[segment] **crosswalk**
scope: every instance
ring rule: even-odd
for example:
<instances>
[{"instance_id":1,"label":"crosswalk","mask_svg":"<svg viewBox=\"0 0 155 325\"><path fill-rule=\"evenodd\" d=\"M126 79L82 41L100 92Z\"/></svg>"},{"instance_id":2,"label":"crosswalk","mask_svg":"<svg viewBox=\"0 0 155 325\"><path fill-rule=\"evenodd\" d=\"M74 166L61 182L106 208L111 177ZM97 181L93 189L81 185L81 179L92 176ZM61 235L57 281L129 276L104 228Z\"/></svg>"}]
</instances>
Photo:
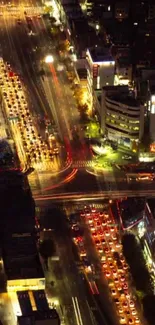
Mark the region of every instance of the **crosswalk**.
<instances>
[{"instance_id":1,"label":"crosswalk","mask_svg":"<svg viewBox=\"0 0 155 325\"><path fill-rule=\"evenodd\" d=\"M92 167L94 163L93 162L92 160L78 160L80 161L76 160L78 161L73 161L72 166L74 168L79 168Z\"/></svg>"},{"instance_id":2,"label":"crosswalk","mask_svg":"<svg viewBox=\"0 0 155 325\"><path fill-rule=\"evenodd\" d=\"M6 16L7 13L8 15L13 14L19 15L20 14L24 14L24 12L26 12L28 16L29 15L31 16L35 15L39 15L44 13L44 10L42 6L12 6L8 7L10 6L0 6L0 11L1 15L3 12Z\"/></svg>"}]
</instances>

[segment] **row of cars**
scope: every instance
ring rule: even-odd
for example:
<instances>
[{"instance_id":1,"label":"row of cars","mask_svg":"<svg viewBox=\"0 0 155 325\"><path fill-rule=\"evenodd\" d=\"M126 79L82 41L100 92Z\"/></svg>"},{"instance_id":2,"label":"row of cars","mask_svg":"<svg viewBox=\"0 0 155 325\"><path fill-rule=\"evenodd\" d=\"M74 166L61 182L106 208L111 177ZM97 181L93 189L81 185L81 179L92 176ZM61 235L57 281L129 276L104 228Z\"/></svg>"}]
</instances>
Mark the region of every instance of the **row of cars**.
<instances>
[{"instance_id":1,"label":"row of cars","mask_svg":"<svg viewBox=\"0 0 155 325\"><path fill-rule=\"evenodd\" d=\"M38 132L30 112L26 99L21 81L17 75L13 72L9 64L4 62L2 58L0 60L0 86L2 93L6 114L11 126L12 131L20 160L22 165L26 163L32 164L31 165L36 168L39 164L43 165L50 164L53 157L52 152L48 145L41 136ZM53 164L50 166L53 167Z\"/></svg>"},{"instance_id":2,"label":"row of cars","mask_svg":"<svg viewBox=\"0 0 155 325\"><path fill-rule=\"evenodd\" d=\"M87 209L81 213L81 217L83 217L88 226L90 230L93 241L98 255L100 259L102 270L107 280L109 288L110 294L115 305L119 321L120 324L129 325L140 325L142 324L139 318L138 313L136 306L135 299L128 283L128 266L126 262L122 253L122 247L119 241L119 234L117 229L117 225L113 222L112 218L106 211L102 212L95 209Z\"/></svg>"}]
</instances>

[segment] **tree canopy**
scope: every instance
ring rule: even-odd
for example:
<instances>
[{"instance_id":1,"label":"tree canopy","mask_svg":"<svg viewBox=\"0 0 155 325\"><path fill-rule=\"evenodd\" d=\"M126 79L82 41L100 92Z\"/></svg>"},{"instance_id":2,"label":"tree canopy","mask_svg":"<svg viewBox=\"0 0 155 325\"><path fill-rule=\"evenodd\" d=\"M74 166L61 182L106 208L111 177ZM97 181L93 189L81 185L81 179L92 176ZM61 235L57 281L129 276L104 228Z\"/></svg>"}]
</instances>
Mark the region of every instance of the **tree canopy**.
<instances>
[{"instance_id":1,"label":"tree canopy","mask_svg":"<svg viewBox=\"0 0 155 325\"><path fill-rule=\"evenodd\" d=\"M47 229L49 228L53 229L58 236L65 236L69 234L69 229L66 216L65 215L62 210L57 208L53 206L47 209L44 214L41 218L41 225L42 227Z\"/></svg>"},{"instance_id":2,"label":"tree canopy","mask_svg":"<svg viewBox=\"0 0 155 325\"><path fill-rule=\"evenodd\" d=\"M154 325L155 323L155 296L153 295L148 295L143 298L143 312L145 317L150 325Z\"/></svg>"},{"instance_id":3,"label":"tree canopy","mask_svg":"<svg viewBox=\"0 0 155 325\"><path fill-rule=\"evenodd\" d=\"M125 257L128 264L129 264L131 273L137 290L141 291L145 294L151 294L153 291L153 286L151 276L147 268L140 243L133 234L125 234L122 239L123 251L123 253Z\"/></svg>"},{"instance_id":4,"label":"tree canopy","mask_svg":"<svg viewBox=\"0 0 155 325\"><path fill-rule=\"evenodd\" d=\"M40 254L44 259L48 259L48 258L53 256L55 254L56 250L54 242L53 243L52 239L47 239L45 240L40 243L39 250Z\"/></svg>"}]
</instances>

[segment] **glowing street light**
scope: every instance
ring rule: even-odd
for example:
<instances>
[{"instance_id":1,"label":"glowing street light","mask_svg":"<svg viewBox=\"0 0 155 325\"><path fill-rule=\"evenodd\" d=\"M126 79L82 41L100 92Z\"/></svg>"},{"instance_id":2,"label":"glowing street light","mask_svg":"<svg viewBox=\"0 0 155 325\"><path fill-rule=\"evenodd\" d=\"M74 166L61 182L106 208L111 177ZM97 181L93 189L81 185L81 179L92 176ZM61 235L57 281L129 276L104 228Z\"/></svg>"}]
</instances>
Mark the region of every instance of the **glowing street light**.
<instances>
[{"instance_id":1,"label":"glowing street light","mask_svg":"<svg viewBox=\"0 0 155 325\"><path fill-rule=\"evenodd\" d=\"M52 55L47 55L45 58L45 63L53 63L54 60Z\"/></svg>"}]
</instances>

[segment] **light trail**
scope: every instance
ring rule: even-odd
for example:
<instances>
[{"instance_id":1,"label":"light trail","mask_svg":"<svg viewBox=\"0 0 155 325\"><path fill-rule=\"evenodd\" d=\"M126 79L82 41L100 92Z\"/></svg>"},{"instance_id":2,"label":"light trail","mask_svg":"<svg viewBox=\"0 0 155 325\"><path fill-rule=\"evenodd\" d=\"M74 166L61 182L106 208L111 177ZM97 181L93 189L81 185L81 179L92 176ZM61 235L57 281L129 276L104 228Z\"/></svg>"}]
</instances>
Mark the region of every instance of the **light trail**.
<instances>
[{"instance_id":1,"label":"light trail","mask_svg":"<svg viewBox=\"0 0 155 325\"><path fill-rule=\"evenodd\" d=\"M54 80L57 87L57 93L59 97L59 99L61 99L62 101L63 97L63 96L59 81L58 80L56 72L53 64L51 64L53 63L49 64L49 67ZM63 118L65 122L67 131L68 131L68 135L70 140L72 140L72 134L70 128L70 126L65 114L64 113L64 108L63 110L64 103L61 104L62 108L61 113L63 116Z\"/></svg>"},{"instance_id":2,"label":"light trail","mask_svg":"<svg viewBox=\"0 0 155 325\"><path fill-rule=\"evenodd\" d=\"M75 303L77 308L78 316L80 321L80 325L83 325L83 323L80 310L79 305L79 303L77 297L75 297Z\"/></svg>"},{"instance_id":3,"label":"light trail","mask_svg":"<svg viewBox=\"0 0 155 325\"><path fill-rule=\"evenodd\" d=\"M65 193L57 194L59 193L55 193L45 196L47 195L34 195L34 198L36 202L39 201L46 201L50 200L57 201L65 200L66 201L75 201L75 202L79 201L83 202L84 201L89 201L98 200L111 199L122 198L122 199L126 197L136 197L134 196L141 197L155 197L155 190L139 190L136 191L108 191L101 193L100 192L88 193L83 192Z\"/></svg>"},{"instance_id":4,"label":"light trail","mask_svg":"<svg viewBox=\"0 0 155 325\"><path fill-rule=\"evenodd\" d=\"M42 192L44 192L52 190L60 187L64 185L65 184L66 184L72 180L73 180L73 179L76 175L78 171L78 169L73 169L71 173L70 174L66 176L66 178L59 183L49 187L47 187L43 189L42 188ZM38 191L37 191L35 195L38 195L36 194L40 192Z\"/></svg>"},{"instance_id":5,"label":"light trail","mask_svg":"<svg viewBox=\"0 0 155 325\"><path fill-rule=\"evenodd\" d=\"M77 309L75 303L74 297L72 297L72 301L75 314L77 325L82 325L80 323L78 314Z\"/></svg>"}]
</instances>

